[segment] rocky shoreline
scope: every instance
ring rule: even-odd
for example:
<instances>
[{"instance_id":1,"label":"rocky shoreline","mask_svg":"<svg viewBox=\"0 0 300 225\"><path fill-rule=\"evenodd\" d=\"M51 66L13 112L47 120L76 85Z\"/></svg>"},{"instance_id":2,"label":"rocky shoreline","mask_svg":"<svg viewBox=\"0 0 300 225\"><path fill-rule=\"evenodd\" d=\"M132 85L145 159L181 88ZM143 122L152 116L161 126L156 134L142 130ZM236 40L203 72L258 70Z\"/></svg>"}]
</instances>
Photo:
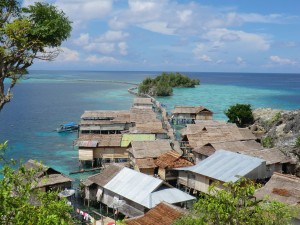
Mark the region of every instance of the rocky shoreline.
<instances>
[{"instance_id":1,"label":"rocky shoreline","mask_svg":"<svg viewBox=\"0 0 300 225\"><path fill-rule=\"evenodd\" d=\"M267 140L268 147L274 147L278 148L283 152L288 155L292 156L297 162L297 173L296 175L300 177L300 147L296 146L297 140L300 140L300 109L296 110L285 110L266 108L258 108L253 110L254 124L249 127L254 134L263 142Z\"/></svg>"}]
</instances>

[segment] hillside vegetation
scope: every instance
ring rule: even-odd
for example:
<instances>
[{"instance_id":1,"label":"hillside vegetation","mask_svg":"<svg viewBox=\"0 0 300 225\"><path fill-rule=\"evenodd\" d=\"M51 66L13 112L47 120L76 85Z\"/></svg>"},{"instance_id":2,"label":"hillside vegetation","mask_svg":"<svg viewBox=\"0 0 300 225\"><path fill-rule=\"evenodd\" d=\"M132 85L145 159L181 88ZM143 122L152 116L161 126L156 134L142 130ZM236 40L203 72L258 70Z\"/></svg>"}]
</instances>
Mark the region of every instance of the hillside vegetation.
<instances>
[{"instance_id":1,"label":"hillside vegetation","mask_svg":"<svg viewBox=\"0 0 300 225\"><path fill-rule=\"evenodd\" d=\"M177 72L175 73L165 73L165 72L160 75L154 78L150 78L150 77L144 79L142 83L139 85L138 90L139 94L148 94L152 96L169 96L173 94L173 87L193 88L195 85L199 85L200 81L197 79L192 79L188 77L187 76Z\"/></svg>"}]
</instances>

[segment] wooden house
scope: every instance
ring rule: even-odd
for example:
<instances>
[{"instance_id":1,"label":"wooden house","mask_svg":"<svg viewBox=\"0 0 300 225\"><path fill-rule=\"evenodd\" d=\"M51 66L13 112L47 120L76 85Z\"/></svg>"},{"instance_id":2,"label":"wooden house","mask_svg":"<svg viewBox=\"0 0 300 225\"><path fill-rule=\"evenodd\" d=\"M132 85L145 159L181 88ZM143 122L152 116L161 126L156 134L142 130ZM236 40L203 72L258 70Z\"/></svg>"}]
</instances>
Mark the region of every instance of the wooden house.
<instances>
[{"instance_id":1,"label":"wooden house","mask_svg":"<svg viewBox=\"0 0 300 225\"><path fill-rule=\"evenodd\" d=\"M291 158L287 156L277 148L273 148L269 149L265 149L254 151L247 151L242 153L245 154L255 157L260 158L266 161L267 172L266 175L268 178L272 176L274 172L283 173L293 173L295 169L295 166L296 162L294 162Z\"/></svg>"},{"instance_id":2,"label":"wooden house","mask_svg":"<svg viewBox=\"0 0 300 225\"><path fill-rule=\"evenodd\" d=\"M155 163L158 168L158 175L161 179L171 183L174 181L177 181L178 175L178 171L172 169L177 168L184 167L193 166L194 164L183 157L177 151L173 150L171 150L160 156L155 160Z\"/></svg>"},{"instance_id":3,"label":"wooden house","mask_svg":"<svg viewBox=\"0 0 300 225\"><path fill-rule=\"evenodd\" d=\"M131 147L128 149L129 155L130 166L136 170L149 175L154 175L156 166L154 162L154 160L163 154L171 150L170 141L168 140L156 140L152 141L132 141L131 143Z\"/></svg>"},{"instance_id":4,"label":"wooden house","mask_svg":"<svg viewBox=\"0 0 300 225\"><path fill-rule=\"evenodd\" d=\"M111 161L120 161L124 162L128 160L127 146L123 147L121 146L122 140L122 134L92 134L94 135L88 134L82 134L77 141L78 150L79 154L79 161L83 163L84 162L89 161L93 165L95 160L99 164L103 164L104 162Z\"/></svg>"},{"instance_id":5,"label":"wooden house","mask_svg":"<svg viewBox=\"0 0 300 225\"><path fill-rule=\"evenodd\" d=\"M154 134L156 139L167 139L169 138L167 130L163 128L163 126L162 122L158 121L156 122L138 123L133 127L132 126L129 130L129 133L136 134Z\"/></svg>"},{"instance_id":6,"label":"wooden house","mask_svg":"<svg viewBox=\"0 0 300 225\"><path fill-rule=\"evenodd\" d=\"M89 201L99 201L107 206L107 207L117 209L118 211L126 216L131 217L141 216L154 207L163 201L177 206L188 204L186 203L193 200L196 198L168 185L161 180L125 167L120 167L119 165L111 164L99 174L94 175L89 177L82 183L85 188L85 199Z\"/></svg>"},{"instance_id":7,"label":"wooden house","mask_svg":"<svg viewBox=\"0 0 300 225\"><path fill-rule=\"evenodd\" d=\"M234 124L229 124L217 126L207 126L200 124L188 124L186 128L182 132L182 136L181 147L184 151L184 154L187 155L192 152L192 150L198 147L201 147L209 143L227 142L234 141L243 141L256 140L256 137L252 134L250 130L246 128L239 128Z\"/></svg>"},{"instance_id":8,"label":"wooden house","mask_svg":"<svg viewBox=\"0 0 300 225\"><path fill-rule=\"evenodd\" d=\"M249 140L245 141L234 141L220 142L210 143L203 145L204 146L194 148L192 151L194 155L194 162L197 163L201 161L215 153L218 150L222 149L234 152L241 153L249 151L253 151L262 150L263 148L260 143L259 143L254 140Z\"/></svg>"},{"instance_id":9,"label":"wooden house","mask_svg":"<svg viewBox=\"0 0 300 225\"><path fill-rule=\"evenodd\" d=\"M132 106L133 108L144 109L149 109L153 110L154 106L154 105L151 98L148 98L144 97L146 98L134 98L133 102L133 106Z\"/></svg>"},{"instance_id":10,"label":"wooden house","mask_svg":"<svg viewBox=\"0 0 300 225\"><path fill-rule=\"evenodd\" d=\"M37 183L34 182L31 187L35 189L37 188L41 190L46 192L50 190L59 190L70 189L72 185L72 179L64 174L54 169L31 159L25 163L25 167L27 170L32 169L38 171L35 175L34 179L36 179Z\"/></svg>"},{"instance_id":11,"label":"wooden house","mask_svg":"<svg viewBox=\"0 0 300 225\"><path fill-rule=\"evenodd\" d=\"M162 225L170 225L172 224L178 219L186 213L184 210L178 207L172 205L165 202L161 202L153 208L148 211L145 215L128 219L125 219L125 224L128 225L153 225L157 224Z\"/></svg>"},{"instance_id":12,"label":"wooden house","mask_svg":"<svg viewBox=\"0 0 300 225\"><path fill-rule=\"evenodd\" d=\"M234 182L238 180L242 177L248 178L253 180L266 178L266 161L261 159L246 155L223 150L217 150L214 154L193 166L187 167L177 168L178 172L179 170L178 184L187 188L188 189L197 191L205 193L208 193L208 188L212 183L217 181L220 185L217 187L222 188L221 184L229 181Z\"/></svg>"},{"instance_id":13,"label":"wooden house","mask_svg":"<svg viewBox=\"0 0 300 225\"><path fill-rule=\"evenodd\" d=\"M181 124L191 124L195 123L195 120L212 120L213 116L213 112L206 108L202 106L175 106L175 107L172 112L171 121L172 123Z\"/></svg>"},{"instance_id":14,"label":"wooden house","mask_svg":"<svg viewBox=\"0 0 300 225\"><path fill-rule=\"evenodd\" d=\"M79 138L81 134L119 134L129 129L133 125L130 121L130 111L126 110L121 111L101 110L97 110L93 111L85 111L81 118L79 129Z\"/></svg>"},{"instance_id":15,"label":"wooden house","mask_svg":"<svg viewBox=\"0 0 300 225\"><path fill-rule=\"evenodd\" d=\"M132 108L130 110L130 121L136 124L141 124L151 122L149 123L156 122L160 122L162 121L157 118L157 114L154 111L150 109Z\"/></svg>"},{"instance_id":16,"label":"wooden house","mask_svg":"<svg viewBox=\"0 0 300 225\"><path fill-rule=\"evenodd\" d=\"M266 197L264 196L268 196L271 200L276 200L292 206L294 206L298 208L298 213L294 219L293 224L300 224L300 178L295 176L274 172L274 173L271 178L266 184L266 185L256 191L254 195L257 199L262 199Z\"/></svg>"}]
</instances>

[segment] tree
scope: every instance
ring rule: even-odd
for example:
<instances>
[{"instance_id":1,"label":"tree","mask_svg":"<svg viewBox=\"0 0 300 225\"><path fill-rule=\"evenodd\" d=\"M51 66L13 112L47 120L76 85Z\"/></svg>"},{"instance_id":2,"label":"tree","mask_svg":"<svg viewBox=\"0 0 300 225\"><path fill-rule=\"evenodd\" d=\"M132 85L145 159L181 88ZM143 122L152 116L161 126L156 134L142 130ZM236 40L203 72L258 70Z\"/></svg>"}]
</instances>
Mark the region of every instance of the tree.
<instances>
[{"instance_id":1,"label":"tree","mask_svg":"<svg viewBox=\"0 0 300 225\"><path fill-rule=\"evenodd\" d=\"M237 104L230 106L225 112L224 110L225 115L229 118L228 122L236 123L239 127L242 127L249 124L253 123L254 120L252 112L251 105L249 104Z\"/></svg>"},{"instance_id":2,"label":"tree","mask_svg":"<svg viewBox=\"0 0 300 225\"><path fill-rule=\"evenodd\" d=\"M52 191L46 193L34 188L34 185L37 183L36 174L41 170L37 169L26 169L24 165L21 165L16 171L11 168L15 165L16 161L12 160L6 160L4 156L5 152L7 149L7 142L4 143L0 145L0 163L4 163L4 167L0 171L0 177L3 176L3 179L0 180L0 224L6 224L8 225L13 224L17 225L24 224L46 225L63 224L73 224L73 220L70 215L72 207L68 205L65 199L58 199L58 192Z\"/></svg>"},{"instance_id":3,"label":"tree","mask_svg":"<svg viewBox=\"0 0 300 225\"><path fill-rule=\"evenodd\" d=\"M194 205L194 207L190 213L182 218L175 222L175 225L232 225L241 225L245 224L254 225L284 225L291 224L291 220L296 212L294 208L286 205L277 201L270 201L267 197L262 200L258 200L254 197L253 197L255 190L258 186L251 181L243 178L235 183L230 182L224 184L224 189L218 189L216 184L211 185L209 189L209 194L200 195L199 200Z\"/></svg>"},{"instance_id":4,"label":"tree","mask_svg":"<svg viewBox=\"0 0 300 225\"><path fill-rule=\"evenodd\" d=\"M34 59L47 60L53 60L58 54L60 50L57 48L70 36L71 28L71 23L64 13L53 6L45 3L40 3L38 2L27 8L21 8L19 0L0 0L0 7L1 11L0 18L0 64L0 111L2 110L5 104L11 101L12 97L12 89L16 84L27 72L27 68L33 64ZM5 80L9 81L6 87Z\"/></svg>"}]
</instances>

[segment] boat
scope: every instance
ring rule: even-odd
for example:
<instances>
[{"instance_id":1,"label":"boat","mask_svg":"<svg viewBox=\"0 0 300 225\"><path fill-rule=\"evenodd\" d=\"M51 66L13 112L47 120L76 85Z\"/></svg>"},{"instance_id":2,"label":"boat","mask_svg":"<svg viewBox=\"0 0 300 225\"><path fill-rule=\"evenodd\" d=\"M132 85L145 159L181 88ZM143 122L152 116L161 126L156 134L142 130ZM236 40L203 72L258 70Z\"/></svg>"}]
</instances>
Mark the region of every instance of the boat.
<instances>
[{"instance_id":1,"label":"boat","mask_svg":"<svg viewBox=\"0 0 300 225\"><path fill-rule=\"evenodd\" d=\"M78 124L77 124L74 122L70 122L65 124L60 125L60 127L55 130L58 132L74 132L72 131L78 130Z\"/></svg>"}]
</instances>

